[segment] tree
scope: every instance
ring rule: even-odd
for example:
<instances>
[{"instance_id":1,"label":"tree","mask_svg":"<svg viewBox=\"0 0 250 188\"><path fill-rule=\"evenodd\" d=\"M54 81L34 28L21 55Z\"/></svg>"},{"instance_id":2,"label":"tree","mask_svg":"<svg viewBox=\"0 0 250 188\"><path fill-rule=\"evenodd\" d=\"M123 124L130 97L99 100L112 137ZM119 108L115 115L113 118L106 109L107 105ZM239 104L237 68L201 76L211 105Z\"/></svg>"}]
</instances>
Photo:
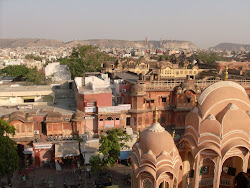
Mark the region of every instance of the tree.
<instances>
[{"instance_id":1,"label":"tree","mask_svg":"<svg viewBox=\"0 0 250 188\"><path fill-rule=\"evenodd\" d=\"M42 57L33 55L34 54L29 54L25 56L25 59L32 59L38 61L42 61Z\"/></svg>"},{"instance_id":2,"label":"tree","mask_svg":"<svg viewBox=\"0 0 250 188\"><path fill-rule=\"evenodd\" d=\"M29 69L29 70L28 74L24 76L24 78L27 82L31 82L37 85L41 84L44 79L44 74L43 74L39 72L34 69Z\"/></svg>"},{"instance_id":3,"label":"tree","mask_svg":"<svg viewBox=\"0 0 250 188\"><path fill-rule=\"evenodd\" d=\"M176 54L173 54L169 56L169 59L171 63L176 64L177 63L177 59L175 55Z\"/></svg>"},{"instance_id":4,"label":"tree","mask_svg":"<svg viewBox=\"0 0 250 188\"><path fill-rule=\"evenodd\" d=\"M167 55L160 55L158 59L158 61L165 61L169 60L169 56Z\"/></svg>"},{"instance_id":5,"label":"tree","mask_svg":"<svg viewBox=\"0 0 250 188\"><path fill-rule=\"evenodd\" d=\"M93 171L95 173L101 171L101 170L103 166L103 162L99 154L97 155L91 156L89 162L89 163L91 166L91 171Z\"/></svg>"},{"instance_id":6,"label":"tree","mask_svg":"<svg viewBox=\"0 0 250 188\"><path fill-rule=\"evenodd\" d=\"M103 153L103 166L112 166L115 164L119 157L120 153L120 149L129 147L125 143L131 140L131 137L125 132L124 132L120 129L113 129L107 131L107 136L101 135L101 139L99 141L100 144L99 151L102 155Z\"/></svg>"},{"instance_id":7,"label":"tree","mask_svg":"<svg viewBox=\"0 0 250 188\"><path fill-rule=\"evenodd\" d=\"M209 52L201 51L196 54L196 59L200 64L201 60L204 64L211 64L215 62L216 61L223 60L223 57L219 56L218 54L214 52Z\"/></svg>"},{"instance_id":8,"label":"tree","mask_svg":"<svg viewBox=\"0 0 250 188\"><path fill-rule=\"evenodd\" d=\"M20 78L18 79L23 80L28 82L32 82L34 84L39 85L37 84L42 84L44 79L44 74L43 74L39 72L35 69L32 69L28 68L24 65L16 65L12 66L9 66L4 68L0 70L0 75L10 76L14 76Z\"/></svg>"},{"instance_id":9,"label":"tree","mask_svg":"<svg viewBox=\"0 0 250 188\"><path fill-rule=\"evenodd\" d=\"M11 66L8 66L0 70L0 75L13 76L20 76L22 77L28 74L29 70L29 68L28 68L24 65L15 65Z\"/></svg>"},{"instance_id":10,"label":"tree","mask_svg":"<svg viewBox=\"0 0 250 188\"><path fill-rule=\"evenodd\" d=\"M10 139L8 135L14 135L15 133L15 128L12 126L7 122L0 118L0 177L2 177L5 175L9 175L13 173L18 168L18 164L19 156L18 158L16 143L12 140Z\"/></svg>"},{"instance_id":11,"label":"tree","mask_svg":"<svg viewBox=\"0 0 250 188\"><path fill-rule=\"evenodd\" d=\"M103 52L100 52L97 47L94 47L90 45L88 46L78 46L74 48L73 49L70 57L66 58L58 59L58 61L69 66L70 71L73 78L76 77L83 76L81 75L85 72L99 72L101 68L101 63L105 61L114 61L114 58L110 57L110 56Z\"/></svg>"}]
</instances>

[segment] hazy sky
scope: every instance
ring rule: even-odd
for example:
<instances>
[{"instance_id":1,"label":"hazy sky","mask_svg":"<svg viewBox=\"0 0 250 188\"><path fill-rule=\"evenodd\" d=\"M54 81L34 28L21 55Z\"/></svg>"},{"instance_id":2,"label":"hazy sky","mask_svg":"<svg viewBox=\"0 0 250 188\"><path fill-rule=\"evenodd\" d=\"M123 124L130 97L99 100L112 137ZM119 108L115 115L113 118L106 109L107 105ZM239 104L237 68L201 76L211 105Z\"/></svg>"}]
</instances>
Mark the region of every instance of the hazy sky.
<instances>
[{"instance_id":1,"label":"hazy sky","mask_svg":"<svg viewBox=\"0 0 250 188\"><path fill-rule=\"evenodd\" d=\"M185 40L194 42L198 47L203 48L210 47L222 42L230 42L235 43L250 44L250 0L151 0L53 0L0 0L0 38L44 38L68 41L75 39L79 40L92 39L111 39L134 40L144 40L146 35L151 40L160 40L160 38L170 40Z\"/></svg>"}]
</instances>

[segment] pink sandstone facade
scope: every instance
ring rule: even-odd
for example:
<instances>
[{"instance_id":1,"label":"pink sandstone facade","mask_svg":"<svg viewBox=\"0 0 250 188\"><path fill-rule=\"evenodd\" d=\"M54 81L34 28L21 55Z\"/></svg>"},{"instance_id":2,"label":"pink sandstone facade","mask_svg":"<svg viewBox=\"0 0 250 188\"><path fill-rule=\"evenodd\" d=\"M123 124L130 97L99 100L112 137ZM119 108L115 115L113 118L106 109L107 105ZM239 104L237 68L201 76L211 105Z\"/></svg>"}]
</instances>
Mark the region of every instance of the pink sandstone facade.
<instances>
[{"instance_id":1,"label":"pink sandstone facade","mask_svg":"<svg viewBox=\"0 0 250 188\"><path fill-rule=\"evenodd\" d=\"M156 122L142 132L138 142L133 146L133 150L130 156L132 163L132 187L155 187L159 187L163 188L168 187L191 187L195 188L199 187L230 188L234 188L234 178L240 172L246 172L250 167L250 103L248 95L244 88L240 85L234 82L228 81L222 81L208 86L199 96L196 105L186 117L185 124L185 133L178 144L178 151L175 145L172 137Z\"/></svg>"}]
</instances>

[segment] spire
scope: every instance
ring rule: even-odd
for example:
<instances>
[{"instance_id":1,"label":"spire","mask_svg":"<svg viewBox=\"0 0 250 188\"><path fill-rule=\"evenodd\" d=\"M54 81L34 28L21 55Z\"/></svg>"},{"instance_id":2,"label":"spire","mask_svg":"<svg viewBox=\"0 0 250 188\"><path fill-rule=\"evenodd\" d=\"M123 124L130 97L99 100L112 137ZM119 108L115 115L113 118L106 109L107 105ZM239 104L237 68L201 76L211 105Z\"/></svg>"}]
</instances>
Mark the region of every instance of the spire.
<instances>
[{"instance_id":1,"label":"spire","mask_svg":"<svg viewBox=\"0 0 250 188\"><path fill-rule=\"evenodd\" d=\"M141 133L140 128L138 132L137 130L137 142L141 141L140 140L140 135Z\"/></svg>"},{"instance_id":2,"label":"spire","mask_svg":"<svg viewBox=\"0 0 250 188\"><path fill-rule=\"evenodd\" d=\"M198 103L196 95L195 96L194 100L195 104L194 106L198 106Z\"/></svg>"},{"instance_id":3,"label":"spire","mask_svg":"<svg viewBox=\"0 0 250 188\"><path fill-rule=\"evenodd\" d=\"M227 81L228 79L228 66L226 66L225 70L224 81Z\"/></svg>"},{"instance_id":4,"label":"spire","mask_svg":"<svg viewBox=\"0 0 250 188\"><path fill-rule=\"evenodd\" d=\"M154 113L154 118L153 116L154 123L157 123L158 121L158 110L156 106Z\"/></svg>"},{"instance_id":5,"label":"spire","mask_svg":"<svg viewBox=\"0 0 250 188\"><path fill-rule=\"evenodd\" d=\"M173 140L175 136L175 129L172 134Z\"/></svg>"}]
</instances>

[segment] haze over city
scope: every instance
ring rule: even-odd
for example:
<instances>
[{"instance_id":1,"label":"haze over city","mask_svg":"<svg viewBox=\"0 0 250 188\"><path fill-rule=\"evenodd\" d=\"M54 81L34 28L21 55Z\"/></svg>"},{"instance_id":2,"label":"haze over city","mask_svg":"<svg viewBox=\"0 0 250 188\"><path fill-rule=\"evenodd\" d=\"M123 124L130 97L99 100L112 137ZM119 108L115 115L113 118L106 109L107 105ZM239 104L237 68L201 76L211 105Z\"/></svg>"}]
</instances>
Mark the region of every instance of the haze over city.
<instances>
[{"instance_id":1,"label":"haze over city","mask_svg":"<svg viewBox=\"0 0 250 188\"><path fill-rule=\"evenodd\" d=\"M245 44L250 44L250 39L249 34L250 26L249 22L250 18L250 0L245 0L237 1L233 0L187 1L182 0L176 1L166 1L162 0L150 1L140 0L134 1L130 0L126 1L117 1L113 0L101 1L84 1L76 0L72 1L60 0L55 0L51 1L47 0L40 1L24 0L20 1L16 0L0 0L0 38L41 38L61 40L62 41L96 39L144 40L146 36L151 40L179 40L190 41L194 43L200 48L208 48L223 42L227 42Z\"/></svg>"}]
</instances>

